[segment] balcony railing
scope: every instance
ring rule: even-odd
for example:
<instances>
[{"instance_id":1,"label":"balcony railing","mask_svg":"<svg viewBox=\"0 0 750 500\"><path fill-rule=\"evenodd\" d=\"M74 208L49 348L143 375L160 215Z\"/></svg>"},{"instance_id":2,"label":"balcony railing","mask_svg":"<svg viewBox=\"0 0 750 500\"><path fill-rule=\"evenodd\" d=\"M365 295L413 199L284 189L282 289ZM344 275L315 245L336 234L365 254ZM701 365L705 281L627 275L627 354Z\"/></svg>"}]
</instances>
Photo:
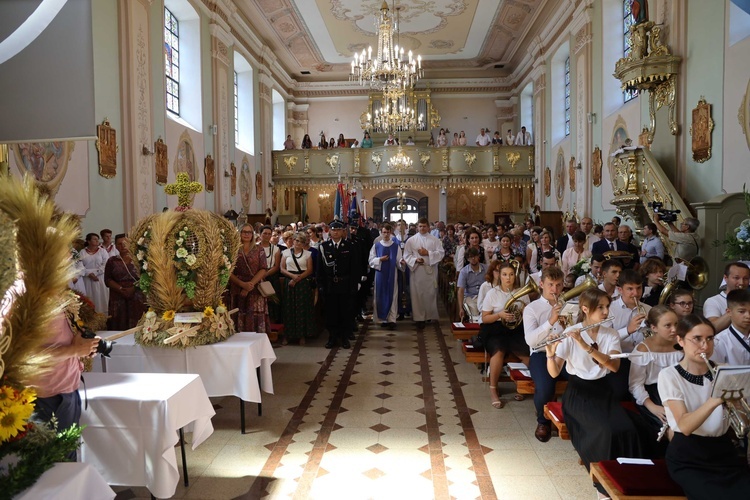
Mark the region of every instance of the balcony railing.
<instances>
[{"instance_id":1,"label":"balcony railing","mask_svg":"<svg viewBox=\"0 0 750 500\"><path fill-rule=\"evenodd\" d=\"M310 149L273 151L273 179L275 184L297 186L335 183L338 178L357 179L368 185L391 184L395 182L416 182L449 185L483 182L490 184L524 187L534 181L534 146L509 146L427 148L423 146L381 146L372 148L342 148L323 150ZM389 159L397 154L400 148L412 161L411 167L402 170L388 167Z\"/></svg>"}]
</instances>

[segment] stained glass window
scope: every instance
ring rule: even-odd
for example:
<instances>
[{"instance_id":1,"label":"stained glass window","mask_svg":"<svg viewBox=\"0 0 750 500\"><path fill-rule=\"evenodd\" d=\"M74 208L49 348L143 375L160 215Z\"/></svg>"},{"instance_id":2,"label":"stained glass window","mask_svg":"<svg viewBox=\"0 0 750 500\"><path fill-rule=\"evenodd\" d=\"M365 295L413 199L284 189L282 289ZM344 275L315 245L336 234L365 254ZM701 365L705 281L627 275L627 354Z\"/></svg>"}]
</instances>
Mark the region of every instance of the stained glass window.
<instances>
[{"instance_id":1,"label":"stained glass window","mask_svg":"<svg viewBox=\"0 0 750 500\"><path fill-rule=\"evenodd\" d=\"M570 56L565 61L565 72L564 70L565 80L564 106L565 112L565 136L570 136L571 100L571 90L570 67Z\"/></svg>"},{"instance_id":2,"label":"stained glass window","mask_svg":"<svg viewBox=\"0 0 750 500\"><path fill-rule=\"evenodd\" d=\"M166 86L166 102L167 110L177 115L180 115L179 90L179 23L175 16L166 8L164 10L164 42L165 64Z\"/></svg>"},{"instance_id":3,"label":"stained glass window","mask_svg":"<svg viewBox=\"0 0 750 500\"><path fill-rule=\"evenodd\" d=\"M631 52L630 35L630 28L634 23L631 10L631 0L623 0L623 57L628 58ZM638 96L638 90L625 90L623 93L623 100L625 103Z\"/></svg>"}]
</instances>

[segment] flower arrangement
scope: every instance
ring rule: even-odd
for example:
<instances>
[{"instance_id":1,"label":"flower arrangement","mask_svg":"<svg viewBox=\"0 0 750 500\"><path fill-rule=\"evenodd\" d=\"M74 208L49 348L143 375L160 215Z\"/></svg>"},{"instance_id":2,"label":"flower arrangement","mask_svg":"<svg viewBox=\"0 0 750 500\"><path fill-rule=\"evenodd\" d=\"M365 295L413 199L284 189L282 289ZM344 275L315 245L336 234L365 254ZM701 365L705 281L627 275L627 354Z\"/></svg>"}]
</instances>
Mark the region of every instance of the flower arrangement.
<instances>
[{"instance_id":1,"label":"flower arrangement","mask_svg":"<svg viewBox=\"0 0 750 500\"><path fill-rule=\"evenodd\" d=\"M165 212L152 215L140 221L131 231L131 250L141 266L141 278L148 273L144 291L150 310L140 319L135 336L136 342L146 345L165 346L164 340L176 333L198 327L177 341L166 346L179 348L208 344L220 341L235 333L233 322L221 301L229 279L239 247L239 234L231 223L217 214L201 210L190 209L182 212ZM183 324L175 321L176 315L183 312L201 312L203 317L200 323Z\"/></svg>"},{"instance_id":2,"label":"flower arrangement","mask_svg":"<svg viewBox=\"0 0 750 500\"><path fill-rule=\"evenodd\" d=\"M733 260L746 261L750 260L750 218L747 218L742 221L738 227L734 229L733 233L729 233L723 241L717 240L714 242L715 246L724 246L724 251L723 255L726 260ZM750 193L746 190L746 186L743 184L743 194L746 206L748 217L750 217Z\"/></svg>"},{"instance_id":3,"label":"flower arrangement","mask_svg":"<svg viewBox=\"0 0 750 500\"><path fill-rule=\"evenodd\" d=\"M31 485L56 462L62 461L79 446L82 428L76 426L58 432L56 422L38 423L34 421L36 393L30 387L41 374L47 373L55 361L45 348L52 333L50 323L55 316L63 313L74 296L65 293L73 264L70 249L77 234L77 224L69 215L55 212L54 202L39 192L32 176L27 176L23 182L14 177L4 178L0 184L0 309L0 442L0 498L11 498ZM17 257L17 263L8 261L8 251ZM23 276L23 287L18 280L20 270Z\"/></svg>"},{"instance_id":4,"label":"flower arrangement","mask_svg":"<svg viewBox=\"0 0 750 500\"><path fill-rule=\"evenodd\" d=\"M570 269L570 273L574 274L577 277L588 274L591 270L591 259L585 258L580 260Z\"/></svg>"},{"instance_id":5,"label":"flower arrangement","mask_svg":"<svg viewBox=\"0 0 750 500\"><path fill-rule=\"evenodd\" d=\"M150 289L152 280L151 271L148 266L147 255L151 237L151 227L150 224L136 241L136 250L134 254L138 263L140 276L137 285L144 293L148 293Z\"/></svg>"}]
</instances>

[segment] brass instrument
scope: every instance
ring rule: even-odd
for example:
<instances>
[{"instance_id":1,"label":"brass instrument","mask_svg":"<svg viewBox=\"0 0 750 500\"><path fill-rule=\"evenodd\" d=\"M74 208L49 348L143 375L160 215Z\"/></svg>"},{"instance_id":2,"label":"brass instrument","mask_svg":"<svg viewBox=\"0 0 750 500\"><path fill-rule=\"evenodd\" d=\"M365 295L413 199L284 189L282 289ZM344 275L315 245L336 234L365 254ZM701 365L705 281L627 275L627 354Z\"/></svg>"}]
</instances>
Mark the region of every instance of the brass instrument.
<instances>
[{"instance_id":1,"label":"brass instrument","mask_svg":"<svg viewBox=\"0 0 750 500\"><path fill-rule=\"evenodd\" d=\"M534 279L530 277L524 287L512 294L505 306L505 312L513 314L514 318L513 320L502 320L503 325L510 329L516 328L522 322L522 315L524 307L524 303L519 301L520 298L529 294L534 293L541 295L541 291L538 285Z\"/></svg>"},{"instance_id":2,"label":"brass instrument","mask_svg":"<svg viewBox=\"0 0 750 500\"><path fill-rule=\"evenodd\" d=\"M746 436L750 430L750 407L744 396L742 388L738 390L724 390L721 397L724 407L726 411L725 416L728 420L738 438ZM704 360L715 382L717 371L709 361L705 353L700 353L700 357Z\"/></svg>"},{"instance_id":3,"label":"brass instrument","mask_svg":"<svg viewBox=\"0 0 750 500\"><path fill-rule=\"evenodd\" d=\"M708 264L704 259L699 256L692 258L689 262L678 258L675 259L675 262L685 265L687 268L686 281L693 289L698 290L703 289L708 283L709 273L708 268Z\"/></svg>"},{"instance_id":4,"label":"brass instrument","mask_svg":"<svg viewBox=\"0 0 750 500\"><path fill-rule=\"evenodd\" d=\"M568 337L571 330L569 330L557 336L549 336L543 341L532 349L533 351L537 351L542 349L549 345L556 343L563 340ZM597 327L614 319L614 316L610 316L604 320L581 328L578 332L583 332Z\"/></svg>"},{"instance_id":5,"label":"brass instrument","mask_svg":"<svg viewBox=\"0 0 750 500\"><path fill-rule=\"evenodd\" d=\"M563 308L568 301L578 296L588 289L593 288L597 288L598 284L596 280L589 274L581 284L560 295L557 299L557 301Z\"/></svg>"},{"instance_id":6,"label":"brass instrument","mask_svg":"<svg viewBox=\"0 0 750 500\"><path fill-rule=\"evenodd\" d=\"M666 304L678 281L676 275L671 278L667 278L665 272L665 276L661 279L664 284L664 287L659 297L658 304L661 305Z\"/></svg>"},{"instance_id":7,"label":"brass instrument","mask_svg":"<svg viewBox=\"0 0 750 500\"><path fill-rule=\"evenodd\" d=\"M628 264L633 258L633 254L629 252L622 250L611 250L604 253L603 255L607 260L614 259L620 259L624 261L624 264Z\"/></svg>"}]
</instances>

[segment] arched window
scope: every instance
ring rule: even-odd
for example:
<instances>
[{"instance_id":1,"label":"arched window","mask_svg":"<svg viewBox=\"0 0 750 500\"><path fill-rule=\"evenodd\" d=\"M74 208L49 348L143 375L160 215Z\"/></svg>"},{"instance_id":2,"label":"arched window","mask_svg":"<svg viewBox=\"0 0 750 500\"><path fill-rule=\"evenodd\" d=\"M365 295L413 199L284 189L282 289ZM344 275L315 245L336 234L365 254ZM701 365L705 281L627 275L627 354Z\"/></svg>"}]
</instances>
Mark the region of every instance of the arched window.
<instances>
[{"instance_id":1,"label":"arched window","mask_svg":"<svg viewBox=\"0 0 750 500\"><path fill-rule=\"evenodd\" d=\"M234 107L234 117L235 139L235 144L239 146L239 123L238 102L239 98L238 81L238 74L236 70L233 73Z\"/></svg>"},{"instance_id":2,"label":"arched window","mask_svg":"<svg viewBox=\"0 0 750 500\"><path fill-rule=\"evenodd\" d=\"M167 110L179 116L180 114L179 97L179 22L169 9L165 7L164 12L164 42L165 64L166 86L166 102Z\"/></svg>"},{"instance_id":3,"label":"arched window","mask_svg":"<svg viewBox=\"0 0 750 500\"><path fill-rule=\"evenodd\" d=\"M571 97L571 89L570 66L570 57L567 57L565 61L564 74L564 80L565 84L564 97L565 121L565 135L566 137L570 135L570 119Z\"/></svg>"},{"instance_id":4,"label":"arched window","mask_svg":"<svg viewBox=\"0 0 750 500\"><path fill-rule=\"evenodd\" d=\"M631 9L631 0L622 0L623 12L623 57L627 58L630 54L631 50L630 35L630 28L633 24L633 19ZM627 89L623 91L623 102L627 102L638 96L638 91Z\"/></svg>"},{"instance_id":5,"label":"arched window","mask_svg":"<svg viewBox=\"0 0 750 500\"><path fill-rule=\"evenodd\" d=\"M235 50L233 55L234 69L234 107L235 141L236 146L243 151L253 155L255 154L254 143L254 106L253 102L254 96L253 71L252 67L244 57Z\"/></svg>"},{"instance_id":6,"label":"arched window","mask_svg":"<svg viewBox=\"0 0 750 500\"><path fill-rule=\"evenodd\" d=\"M202 131L201 65L200 36L200 19L198 13L187 0L164 0L164 41L165 93L167 117L197 131Z\"/></svg>"}]
</instances>

